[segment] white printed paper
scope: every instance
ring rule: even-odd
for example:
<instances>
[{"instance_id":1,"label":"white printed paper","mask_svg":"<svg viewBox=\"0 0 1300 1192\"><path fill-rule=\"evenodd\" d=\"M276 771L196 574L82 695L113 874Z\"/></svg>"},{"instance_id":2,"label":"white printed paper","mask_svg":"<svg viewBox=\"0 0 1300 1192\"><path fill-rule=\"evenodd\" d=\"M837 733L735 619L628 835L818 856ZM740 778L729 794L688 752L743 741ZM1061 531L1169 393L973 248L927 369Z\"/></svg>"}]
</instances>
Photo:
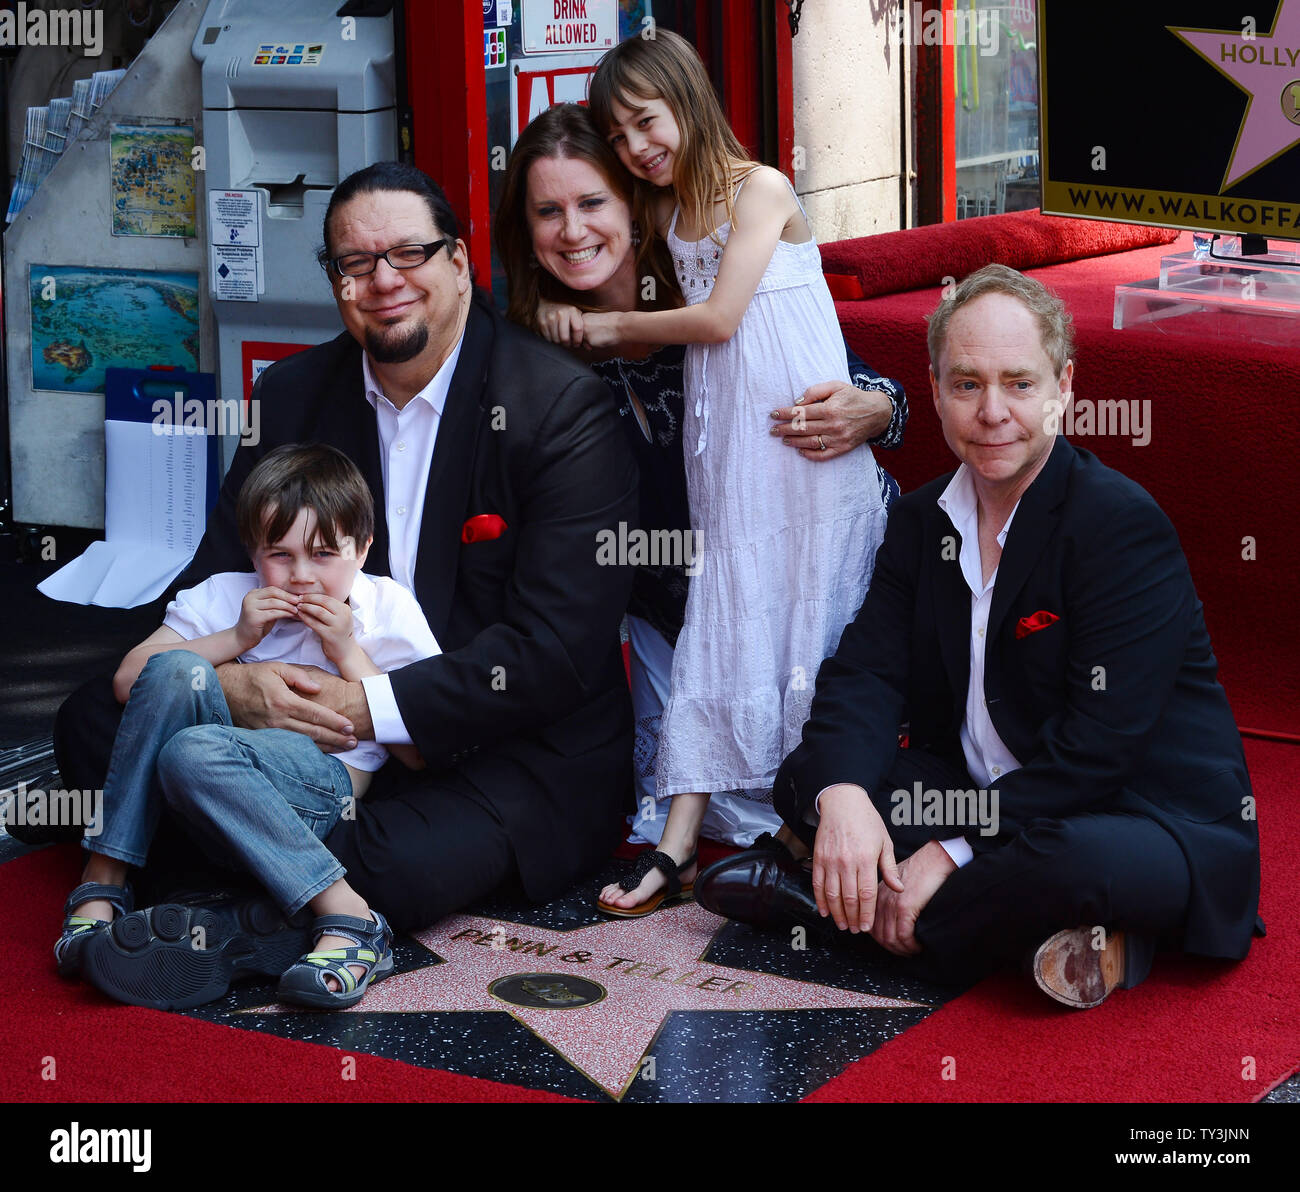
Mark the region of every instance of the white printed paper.
<instances>
[{"instance_id":1,"label":"white printed paper","mask_svg":"<svg viewBox=\"0 0 1300 1192\"><path fill-rule=\"evenodd\" d=\"M106 541L93 543L88 550L38 585L38 590L53 599L111 607L134 607L157 598L190 561L203 534L206 514L208 436L171 425L111 420L105 422L106 484Z\"/></svg>"}]
</instances>

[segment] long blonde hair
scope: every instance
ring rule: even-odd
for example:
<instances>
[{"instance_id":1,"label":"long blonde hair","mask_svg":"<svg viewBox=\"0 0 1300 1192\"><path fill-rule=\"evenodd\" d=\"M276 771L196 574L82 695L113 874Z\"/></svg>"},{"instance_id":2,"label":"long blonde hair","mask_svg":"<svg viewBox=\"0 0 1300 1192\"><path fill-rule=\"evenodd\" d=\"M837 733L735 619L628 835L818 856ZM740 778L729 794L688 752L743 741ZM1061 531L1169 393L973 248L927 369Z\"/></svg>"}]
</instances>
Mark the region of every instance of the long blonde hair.
<instances>
[{"instance_id":1,"label":"long blonde hair","mask_svg":"<svg viewBox=\"0 0 1300 1192\"><path fill-rule=\"evenodd\" d=\"M656 300L645 304L651 309L680 305L681 299L665 245L654 236L648 213L638 211L630 177L585 110L575 103L557 104L535 117L522 131L510 157L493 226L498 255L505 270L508 286L507 318L536 331L540 300L567 303L588 311L596 309L582 292L570 290L535 262L527 213L528 176L534 162L545 159L572 159L589 163L629 206L643 233L634 257L638 278L654 277Z\"/></svg>"},{"instance_id":2,"label":"long blonde hair","mask_svg":"<svg viewBox=\"0 0 1300 1192\"><path fill-rule=\"evenodd\" d=\"M720 244L711 217L714 202L724 201L728 221L734 221L733 182L738 172L755 167L729 125L707 73L693 46L678 34L657 28L653 40L632 35L602 57L589 86L588 106L598 128L607 134L613 123L613 103L633 109L629 98L662 99L672 112L680 134L680 145L675 155L672 184L680 204L696 229L709 229L709 237ZM656 189L638 179L638 191Z\"/></svg>"}]
</instances>

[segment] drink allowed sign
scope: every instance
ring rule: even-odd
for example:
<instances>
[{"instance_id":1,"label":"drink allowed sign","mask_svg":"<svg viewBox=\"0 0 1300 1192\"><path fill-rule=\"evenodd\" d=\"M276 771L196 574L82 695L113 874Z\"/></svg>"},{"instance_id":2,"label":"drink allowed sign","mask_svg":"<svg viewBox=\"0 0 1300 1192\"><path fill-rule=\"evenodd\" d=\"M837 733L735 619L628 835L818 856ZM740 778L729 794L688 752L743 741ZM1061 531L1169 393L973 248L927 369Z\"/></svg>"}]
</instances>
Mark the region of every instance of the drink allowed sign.
<instances>
[{"instance_id":1,"label":"drink allowed sign","mask_svg":"<svg viewBox=\"0 0 1300 1192\"><path fill-rule=\"evenodd\" d=\"M603 51L613 46L618 40L618 0L521 0L522 47L524 54L552 54L579 51Z\"/></svg>"}]
</instances>

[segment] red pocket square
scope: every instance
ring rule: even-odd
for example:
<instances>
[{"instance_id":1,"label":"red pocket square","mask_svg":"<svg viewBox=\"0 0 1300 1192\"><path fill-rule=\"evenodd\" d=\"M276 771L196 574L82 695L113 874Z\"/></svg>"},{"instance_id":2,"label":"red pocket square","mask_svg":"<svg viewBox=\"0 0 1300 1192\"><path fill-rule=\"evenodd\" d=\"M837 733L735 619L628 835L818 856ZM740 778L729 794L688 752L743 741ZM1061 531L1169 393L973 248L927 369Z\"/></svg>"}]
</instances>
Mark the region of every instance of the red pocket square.
<instances>
[{"instance_id":1,"label":"red pocket square","mask_svg":"<svg viewBox=\"0 0 1300 1192\"><path fill-rule=\"evenodd\" d=\"M1040 610L1031 615L1020 618L1016 626L1015 635L1017 640L1021 639L1048 627L1060 619L1058 615L1045 610Z\"/></svg>"},{"instance_id":2,"label":"red pocket square","mask_svg":"<svg viewBox=\"0 0 1300 1192\"><path fill-rule=\"evenodd\" d=\"M480 514L466 520L462 528L461 539L462 543L468 543L493 540L500 537L507 528L507 524L503 518L495 514Z\"/></svg>"}]
</instances>

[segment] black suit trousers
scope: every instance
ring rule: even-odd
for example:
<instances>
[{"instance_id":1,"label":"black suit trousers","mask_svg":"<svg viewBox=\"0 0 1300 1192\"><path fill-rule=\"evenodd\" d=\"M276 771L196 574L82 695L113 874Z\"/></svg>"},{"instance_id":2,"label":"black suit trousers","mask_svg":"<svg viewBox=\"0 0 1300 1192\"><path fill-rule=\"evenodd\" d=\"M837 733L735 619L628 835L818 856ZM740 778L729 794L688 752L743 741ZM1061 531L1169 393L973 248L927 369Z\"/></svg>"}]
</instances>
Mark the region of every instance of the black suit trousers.
<instances>
[{"instance_id":1,"label":"black suit trousers","mask_svg":"<svg viewBox=\"0 0 1300 1192\"><path fill-rule=\"evenodd\" d=\"M937 981L967 984L1023 954L1057 931L1085 926L1136 932L1154 942L1178 946L1191 885L1187 860L1174 838L1155 821L1135 814L1095 812L1068 817L1036 819L1003 845L977 855L947 878L917 919L916 936L924 951L911 962L918 974ZM894 790L911 791L918 780L924 789L968 790L979 786L963 768L921 750L900 749L887 777L871 798L891 834L897 860L902 861L931 840L960 834L956 829L892 823ZM792 785L778 774L774 804L792 830L811 847L817 833L795 802ZM1136 984L1146 973L1127 973L1125 984Z\"/></svg>"},{"instance_id":2,"label":"black suit trousers","mask_svg":"<svg viewBox=\"0 0 1300 1192\"><path fill-rule=\"evenodd\" d=\"M499 819L463 776L451 770L435 773L405 774L394 783L377 776L369 794L357 803L355 819L341 821L325 841L347 870L347 882L400 931L417 931L512 881L517 873L512 845ZM121 713L107 673L77 689L61 706L55 721L54 746L64 786L102 790ZM144 871L134 878L138 906L164 900L171 891L252 888L246 875L213 862L187 835L181 823L165 810Z\"/></svg>"}]
</instances>

